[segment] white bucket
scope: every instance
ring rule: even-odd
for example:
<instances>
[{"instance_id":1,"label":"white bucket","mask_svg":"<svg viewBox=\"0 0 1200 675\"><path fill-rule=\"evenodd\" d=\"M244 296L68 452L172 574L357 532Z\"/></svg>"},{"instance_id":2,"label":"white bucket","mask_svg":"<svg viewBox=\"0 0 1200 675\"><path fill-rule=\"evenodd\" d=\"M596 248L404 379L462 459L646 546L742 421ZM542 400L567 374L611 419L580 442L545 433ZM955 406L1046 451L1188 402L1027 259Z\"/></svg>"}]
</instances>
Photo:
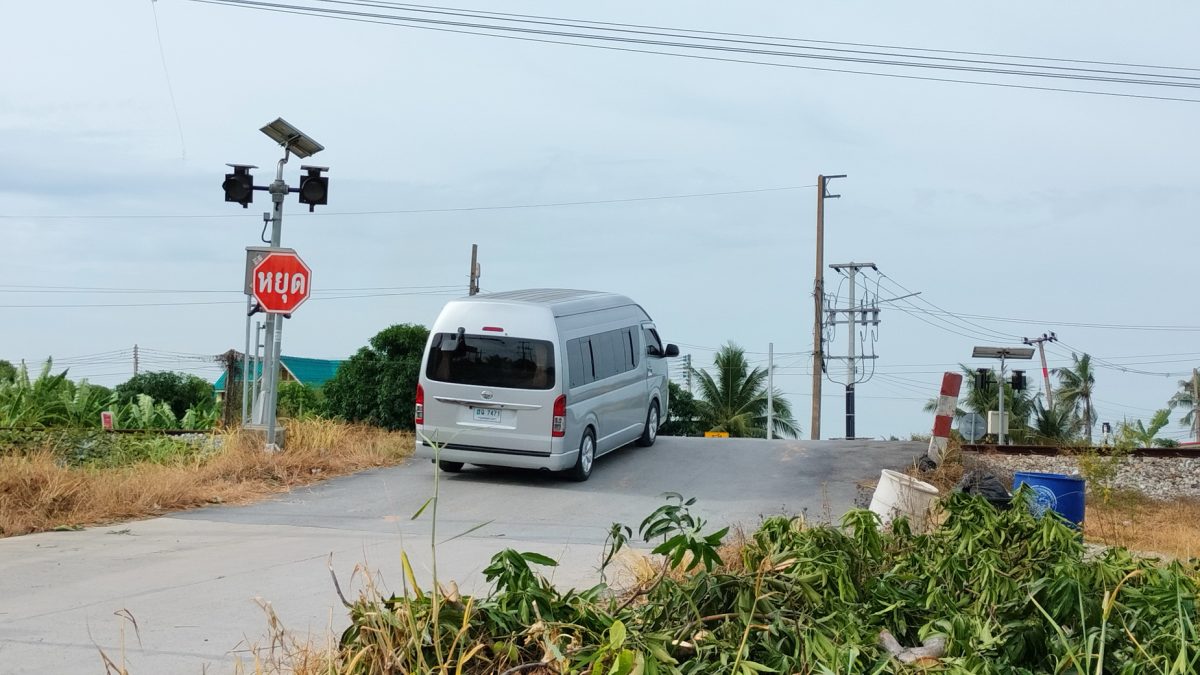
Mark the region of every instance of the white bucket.
<instances>
[{"instance_id":1,"label":"white bucket","mask_svg":"<svg viewBox=\"0 0 1200 675\"><path fill-rule=\"evenodd\" d=\"M906 516L914 532L922 532L929 528L931 511L940 491L934 486L899 472L885 469L882 473L869 507L871 511L879 515L884 526L888 525L896 516Z\"/></svg>"}]
</instances>

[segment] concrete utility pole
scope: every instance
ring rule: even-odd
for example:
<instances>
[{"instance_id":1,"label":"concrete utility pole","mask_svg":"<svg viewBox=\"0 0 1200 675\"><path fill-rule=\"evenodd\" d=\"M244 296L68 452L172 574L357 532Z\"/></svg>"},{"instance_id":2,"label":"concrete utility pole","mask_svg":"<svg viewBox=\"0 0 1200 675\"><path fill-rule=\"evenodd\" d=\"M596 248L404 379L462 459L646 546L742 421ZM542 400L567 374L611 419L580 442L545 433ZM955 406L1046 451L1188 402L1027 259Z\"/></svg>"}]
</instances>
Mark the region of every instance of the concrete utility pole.
<instances>
[{"instance_id":1,"label":"concrete utility pole","mask_svg":"<svg viewBox=\"0 0 1200 675\"><path fill-rule=\"evenodd\" d=\"M1194 368L1193 373L1192 385L1193 393L1193 420L1192 422L1194 439L1200 443L1200 369Z\"/></svg>"},{"instance_id":2,"label":"concrete utility pole","mask_svg":"<svg viewBox=\"0 0 1200 675\"><path fill-rule=\"evenodd\" d=\"M477 261L478 244L472 244L470 270L469 295L473 296L479 293L479 287L480 267Z\"/></svg>"},{"instance_id":3,"label":"concrete utility pole","mask_svg":"<svg viewBox=\"0 0 1200 675\"><path fill-rule=\"evenodd\" d=\"M773 409L773 343L769 343L768 355L767 390L767 408L766 439L773 439L773 422L774 418Z\"/></svg>"},{"instance_id":4,"label":"concrete utility pole","mask_svg":"<svg viewBox=\"0 0 1200 675\"><path fill-rule=\"evenodd\" d=\"M693 393L693 381L692 360L691 353L684 355L686 383L689 395Z\"/></svg>"},{"instance_id":5,"label":"concrete utility pole","mask_svg":"<svg viewBox=\"0 0 1200 675\"><path fill-rule=\"evenodd\" d=\"M823 273L824 269L824 203L826 198L839 199L840 195L827 193L828 180L845 177L844 175L818 175L816 190L817 197L815 261L814 300L813 349L812 380L812 409L810 425L810 440L819 440L821 436L821 398L824 369L823 326L824 309L823 305L824 295Z\"/></svg>"},{"instance_id":6,"label":"concrete utility pole","mask_svg":"<svg viewBox=\"0 0 1200 675\"><path fill-rule=\"evenodd\" d=\"M855 439L855 385L859 382L858 361L877 358L875 355L856 355L857 324L876 327L879 323L879 308L875 306L859 306L857 299L856 278L861 270L866 269L878 270L874 263L852 263L832 264L831 268L847 274L849 281L849 291L848 306L844 309L832 308L828 311L831 316L830 323L834 325L844 323L848 325L848 349L846 358L847 364L847 376L845 388L846 439ZM844 321L836 319L836 315L842 313L847 314Z\"/></svg>"},{"instance_id":7,"label":"concrete utility pole","mask_svg":"<svg viewBox=\"0 0 1200 675\"><path fill-rule=\"evenodd\" d=\"M279 372L283 317L278 314L268 313L266 325L266 369L263 374L264 422L267 426L267 446L269 450L277 450L276 435L277 392ZM283 202L290 189L283 179L283 169L288 160L290 150L285 148L284 156L277 162L276 178L268 188L272 201L271 234L270 247L275 248L280 247L283 215Z\"/></svg>"},{"instance_id":8,"label":"concrete utility pole","mask_svg":"<svg viewBox=\"0 0 1200 675\"><path fill-rule=\"evenodd\" d=\"M137 343L133 347L133 375L136 376L139 374L139 349Z\"/></svg>"},{"instance_id":9,"label":"concrete utility pole","mask_svg":"<svg viewBox=\"0 0 1200 675\"><path fill-rule=\"evenodd\" d=\"M1047 408L1053 408L1053 397L1051 385L1044 348L1044 343L1057 341L1056 335L1053 331L1049 333L1044 333L1041 337L1035 338L1023 338L1023 343L1027 345L1036 345L1040 354L1047 404Z\"/></svg>"}]
</instances>

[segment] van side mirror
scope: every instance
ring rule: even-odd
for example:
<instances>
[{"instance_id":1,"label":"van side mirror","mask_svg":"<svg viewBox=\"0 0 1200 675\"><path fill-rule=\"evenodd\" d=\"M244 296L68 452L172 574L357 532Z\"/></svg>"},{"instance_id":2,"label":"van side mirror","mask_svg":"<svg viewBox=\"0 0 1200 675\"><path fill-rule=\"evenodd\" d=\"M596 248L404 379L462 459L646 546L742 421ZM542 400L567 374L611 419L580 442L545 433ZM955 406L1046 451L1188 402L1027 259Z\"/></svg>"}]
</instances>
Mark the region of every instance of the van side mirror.
<instances>
[{"instance_id":1,"label":"van side mirror","mask_svg":"<svg viewBox=\"0 0 1200 675\"><path fill-rule=\"evenodd\" d=\"M677 345L668 343L666 346L665 356L669 358L679 356L680 351Z\"/></svg>"}]
</instances>

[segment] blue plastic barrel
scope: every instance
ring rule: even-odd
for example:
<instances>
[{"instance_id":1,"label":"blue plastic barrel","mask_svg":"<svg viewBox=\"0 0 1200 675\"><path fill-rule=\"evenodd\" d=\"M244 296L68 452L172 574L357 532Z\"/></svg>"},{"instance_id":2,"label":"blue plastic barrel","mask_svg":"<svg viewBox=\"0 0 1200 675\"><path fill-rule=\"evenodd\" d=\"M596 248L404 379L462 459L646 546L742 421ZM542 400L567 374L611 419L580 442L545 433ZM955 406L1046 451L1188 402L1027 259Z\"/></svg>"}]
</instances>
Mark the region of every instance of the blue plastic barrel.
<instances>
[{"instance_id":1,"label":"blue plastic barrel","mask_svg":"<svg viewBox=\"0 0 1200 675\"><path fill-rule=\"evenodd\" d=\"M1036 516L1040 517L1048 510L1058 513L1078 528L1083 525L1085 513L1085 480L1079 477L1060 474L1029 472L1016 472L1014 476L1014 491L1024 483L1034 491L1030 506Z\"/></svg>"}]
</instances>

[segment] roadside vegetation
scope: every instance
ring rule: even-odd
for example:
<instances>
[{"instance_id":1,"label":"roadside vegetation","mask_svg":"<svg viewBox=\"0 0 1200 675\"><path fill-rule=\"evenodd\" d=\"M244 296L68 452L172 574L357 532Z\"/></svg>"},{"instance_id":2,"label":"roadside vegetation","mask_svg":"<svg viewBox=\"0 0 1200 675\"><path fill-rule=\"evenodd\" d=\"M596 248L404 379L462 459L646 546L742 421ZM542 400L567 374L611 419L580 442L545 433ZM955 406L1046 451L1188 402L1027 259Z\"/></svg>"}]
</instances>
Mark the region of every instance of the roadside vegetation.
<instances>
[{"instance_id":1,"label":"roadside vegetation","mask_svg":"<svg viewBox=\"0 0 1200 675\"><path fill-rule=\"evenodd\" d=\"M329 418L322 393L295 382L281 387L280 413L288 430L286 450L272 454L264 452L262 436L219 426L220 412L211 384L194 376L175 373L143 373L112 389L69 379L67 371L55 373L49 359L35 376L23 365L0 368L0 537L146 517L212 503L243 502L333 476L399 463L413 451L413 435ZM112 413L116 433L102 429L100 413Z\"/></svg>"},{"instance_id":2,"label":"roadside vegetation","mask_svg":"<svg viewBox=\"0 0 1200 675\"><path fill-rule=\"evenodd\" d=\"M927 534L913 533L902 519L883 531L870 511L851 511L837 526L784 517L769 518L744 537L711 527L691 511L694 501L675 495L642 522L636 536L652 548L636 585L616 592L603 582L607 572L635 536L631 527L614 523L607 541L600 583L585 590L559 590L545 576L557 563L540 553L506 550L497 553L483 572L492 589L480 597L461 596L455 585L436 579L422 588L404 556L403 592L385 596L370 580L348 607L350 624L332 649L311 648L290 639L272 614L272 643L239 672L316 674L449 673L472 675L530 673L652 674L767 673L877 674L931 672L965 674L1138 673L1182 675L1200 670L1197 594L1200 575L1198 564L1138 558L1119 548L1089 557L1075 532L1053 516L1036 520L1024 507L999 512L983 499L957 493L945 499L941 527ZM436 496L415 515L436 518Z\"/></svg>"},{"instance_id":3,"label":"roadside vegetation","mask_svg":"<svg viewBox=\"0 0 1200 675\"><path fill-rule=\"evenodd\" d=\"M1002 391L1010 422L1009 437L1015 443L1024 444L1087 447L1099 444L1118 445L1133 443L1136 447L1176 447L1180 442L1160 433L1168 427L1171 411L1179 410L1183 413L1178 425L1191 429L1193 410L1193 382L1185 380L1178 381L1178 390L1167 400L1164 408L1155 411L1148 421L1124 419L1115 425L1111 434L1097 443L1093 433L1101 418L1095 406L1096 370L1090 354L1072 354L1072 366L1051 370L1058 381L1053 390L1053 404L1048 404L1036 383L1031 380L1024 390L1015 390L1008 381L998 383L993 376L983 387L977 383L975 369L960 363L964 390L954 417L960 418L968 413L976 413L986 417L989 410L997 410ZM924 410L930 413L936 412L938 402L935 397L926 403Z\"/></svg>"},{"instance_id":4,"label":"roadside vegetation","mask_svg":"<svg viewBox=\"0 0 1200 675\"><path fill-rule=\"evenodd\" d=\"M768 396L767 389L768 372L766 368L751 366L744 350L735 344L729 343L721 347L714 356L711 372L706 369L693 369L689 376L695 379L698 389L697 397L676 383L670 383L669 417L660 433L678 436L701 436L707 431L725 432L732 437L766 438ZM773 435L778 438L798 437L801 428L792 414L790 404L777 387L773 393Z\"/></svg>"}]
</instances>

